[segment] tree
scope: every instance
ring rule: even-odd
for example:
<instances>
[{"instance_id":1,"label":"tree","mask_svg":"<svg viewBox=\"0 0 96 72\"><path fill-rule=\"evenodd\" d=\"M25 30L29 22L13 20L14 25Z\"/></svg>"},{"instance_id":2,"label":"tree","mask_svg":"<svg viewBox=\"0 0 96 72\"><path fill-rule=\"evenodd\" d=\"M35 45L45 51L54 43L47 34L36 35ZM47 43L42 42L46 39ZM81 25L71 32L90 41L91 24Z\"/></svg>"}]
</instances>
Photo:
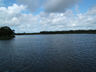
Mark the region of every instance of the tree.
<instances>
[{"instance_id":1,"label":"tree","mask_svg":"<svg viewBox=\"0 0 96 72\"><path fill-rule=\"evenodd\" d=\"M4 37L2 38L6 37L11 38L15 37L14 34L15 34L13 29L12 31L9 27L5 26L3 27L1 27L0 30L0 37Z\"/></svg>"}]
</instances>

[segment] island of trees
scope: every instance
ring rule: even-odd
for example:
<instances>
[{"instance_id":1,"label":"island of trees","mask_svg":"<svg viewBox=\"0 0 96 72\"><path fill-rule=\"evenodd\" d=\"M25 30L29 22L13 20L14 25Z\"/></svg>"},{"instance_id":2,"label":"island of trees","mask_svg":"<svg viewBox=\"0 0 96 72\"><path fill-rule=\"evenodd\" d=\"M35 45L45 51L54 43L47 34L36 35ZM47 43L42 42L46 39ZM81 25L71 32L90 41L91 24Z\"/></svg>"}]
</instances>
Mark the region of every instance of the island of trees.
<instances>
[{"instance_id":1,"label":"island of trees","mask_svg":"<svg viewBox=\"0 0 96 72\"><path fill-rule=\"evenodd\" d=\"M5 26L3 27L1 27L0 30L0 40L5 40L3 39L7 40L5 39L11 39L15 37L15 35L13 34L15 34L13 29L12 31L9 27Z\"/></svg>"}]
</instances>

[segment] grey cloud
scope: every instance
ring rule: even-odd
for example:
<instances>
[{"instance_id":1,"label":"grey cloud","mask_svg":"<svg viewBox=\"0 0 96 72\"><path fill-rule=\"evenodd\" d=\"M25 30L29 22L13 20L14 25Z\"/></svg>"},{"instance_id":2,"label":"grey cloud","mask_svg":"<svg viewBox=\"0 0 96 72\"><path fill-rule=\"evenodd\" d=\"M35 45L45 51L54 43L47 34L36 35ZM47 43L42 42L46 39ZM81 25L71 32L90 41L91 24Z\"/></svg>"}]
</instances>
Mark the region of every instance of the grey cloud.
<instances>
[{"instance_id":1,"label":"grey cloud","mask_svg":"<svg viewBox=\"0 0 96 72\"><path fill-rule=\"evenodd\" d=\"M26 5L30 10L31 12L32 10L32 12L37 10L38 8L43 7L45 8L43 9L47 12L63 12L68 8L72 7L80 0L18 0L16 1L20 4Z\"/></svg>"},{"instance_id":2,"label":"grey cloud","mask_svg":"<svg viewBox=\"0 0 96 72\"><path fill-rule=\"evenodd\" d=\"M46 2L44 7L46 12L64 12L67 8L72 7L73 7L73 5L77 3L79 0L47 0L47 2Z\"/></svg>"}]
</instances>

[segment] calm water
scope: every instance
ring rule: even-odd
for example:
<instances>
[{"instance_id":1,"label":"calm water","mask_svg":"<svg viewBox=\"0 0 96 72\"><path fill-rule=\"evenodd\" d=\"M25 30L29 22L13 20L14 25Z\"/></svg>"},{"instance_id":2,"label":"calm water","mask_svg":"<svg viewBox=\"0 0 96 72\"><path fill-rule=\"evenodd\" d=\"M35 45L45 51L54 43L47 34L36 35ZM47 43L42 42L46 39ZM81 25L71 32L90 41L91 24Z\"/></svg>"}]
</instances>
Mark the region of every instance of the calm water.
<instances>
[{"instance_id":1,"label":"calm water","mask_svg":"<svg viewBox=\"0 0 96 72\"><path fill-rule=\"evenodd\" d=\"M0 72L96 72L96 35L94 34L63 34L59 35L29 35L23 36L25 35L20 36L16 36L16 38L12 40L10 40L0 41Z\"/></svg>"}]
</instances>

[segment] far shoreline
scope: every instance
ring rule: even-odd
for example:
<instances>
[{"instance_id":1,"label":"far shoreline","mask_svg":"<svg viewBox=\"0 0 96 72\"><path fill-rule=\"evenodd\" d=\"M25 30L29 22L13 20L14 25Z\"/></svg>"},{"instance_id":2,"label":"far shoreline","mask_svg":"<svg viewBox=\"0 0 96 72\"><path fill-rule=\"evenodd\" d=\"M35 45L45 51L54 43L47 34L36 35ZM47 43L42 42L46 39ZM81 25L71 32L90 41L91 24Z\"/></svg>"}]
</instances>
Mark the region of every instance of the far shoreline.
<instances>
[{"instance_id":1,"label":"far shoreline","mask_svg":"<svg viewBox=\"0 0 96 72\"><path fill-rule=\"evenodd\" d=\"M69 31L43 31L36 33L15 33L15 35L42 35L55 34L96 34L96 30L71 30Z\"/></svg>"}]
</instances>

